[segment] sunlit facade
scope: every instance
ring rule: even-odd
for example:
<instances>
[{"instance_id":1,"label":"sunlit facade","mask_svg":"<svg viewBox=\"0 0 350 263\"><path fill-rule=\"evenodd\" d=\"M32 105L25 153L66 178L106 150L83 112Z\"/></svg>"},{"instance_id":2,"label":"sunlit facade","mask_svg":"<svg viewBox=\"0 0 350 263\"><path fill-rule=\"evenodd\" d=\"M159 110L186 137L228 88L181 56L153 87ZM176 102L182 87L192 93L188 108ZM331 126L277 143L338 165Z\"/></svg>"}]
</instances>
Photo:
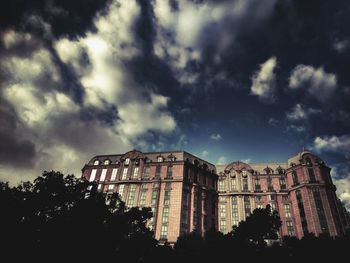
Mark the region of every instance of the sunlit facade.
<instances>
[{"instance_id":1,"label":"sunlit facade","mask_svg":"<svg viewBox=\"0 0 350 263\"><path fill-rule=\"evenodd\" d=\"M98 182L98 189L107 194L118 192L127 206L151 207L154 214L153 219L148 222L148 226L154 230L155 236L160 241L176 242L179 235L196 231L202 234L210 228L215 228L224 233L231 231L233 226L244 220L256 208L264 208L268 204L279 213L282 222L282 226L279 232L280 236L294 236L301 238L308 232L317 234L327 233L333 236L341 235L349 225L342 206L335 193L335 189L330 176L330 170L320 158L306 151L299 153L291 158L285 163L249 164L238 161L225 165L214 165L191 154L183 151L159 152L144 153L134 150L123 154L94 156L82 170L82 176L88 180Z\"/></svg>"}]
</instances>

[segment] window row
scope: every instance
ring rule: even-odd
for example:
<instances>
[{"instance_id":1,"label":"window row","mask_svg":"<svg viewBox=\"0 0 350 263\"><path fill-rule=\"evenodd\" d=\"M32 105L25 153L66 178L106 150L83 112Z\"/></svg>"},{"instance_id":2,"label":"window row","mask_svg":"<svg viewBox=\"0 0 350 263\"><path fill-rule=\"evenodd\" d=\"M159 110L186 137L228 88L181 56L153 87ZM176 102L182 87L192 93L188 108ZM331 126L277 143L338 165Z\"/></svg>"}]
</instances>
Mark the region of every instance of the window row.
<instances>
[{"instance_id":1,"label":"window row","mask_svg":"<svg viewBox=\"0 0 350 263\"><path fill-rule=\"evenodd\" d=\"M238 178L229 178L229 185L227 185L227 180L225 179L220 179L219 181L219 185L218 189L220 192L224 192L228 190L226 189L229 188L229 191L238 191L236 190L248 191L253 190L252 188L251 190L248 182L248 178L243 178L239 181ZM256 191L262 191L260 179L258 178L254 178L253 181L254 189ZM286 177L282 176L279 178L279 182L280 190L284 190L287 189L285 178ZM265 190L271 191L275 191L274 186L272 182L272 179L273 178L269 177L265 180L267 180L267 189Z\"/></svg>"},{"instance_id":2,"label":"window row","mask_svg":"<svg viewBox=\"0 0 350 263\"><path fill-rule=\"evenodd\" d=\"M105 159L103 162L98 159L96 159L95 161L94 159L93 165L99 165L103 164L104 165L108 165L112 164L112 161L109 159ZM157 158L157 162L163 162L168 160L169 161L175 161L176 159L176 157L172 155L170 155L167 160L164 156L158 156ZM125 158L127 159L118 160L114 163L118 164L123 161L124 165L129 165L131 161L131 159L129 158ZM140 160L138 159L134 159L134 162L137 166L140 162ZM150 161L152 160L148 159L147 158L148 162L152 162Z\"/></svg>"}]
</instances>

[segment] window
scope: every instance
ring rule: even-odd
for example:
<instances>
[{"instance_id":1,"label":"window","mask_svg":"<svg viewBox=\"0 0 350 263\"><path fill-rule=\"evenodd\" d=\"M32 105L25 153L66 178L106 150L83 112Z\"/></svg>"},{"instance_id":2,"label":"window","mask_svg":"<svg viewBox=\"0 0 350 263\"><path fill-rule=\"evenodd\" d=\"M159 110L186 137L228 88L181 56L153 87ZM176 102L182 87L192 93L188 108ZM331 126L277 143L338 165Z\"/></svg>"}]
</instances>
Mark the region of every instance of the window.
<instances>
[{"instance_id":1,"label":"window","mask_svg":"<svg viewBox=\"0 0 350 263\"><path fill-rule=\"evenodd\" d=\"M152 206L156 205L158 197L158 189L154 189L152 192L151 203Z\"/></svg>"},{"instance_id":2,"label":"window","mask_svg":"<svg viewBox=\"0 0 350 263\"><path fill-rule=\"evenodd\" d=\"M146 202L146 199L147 191L143 190L142 192L141 190L140 197L139 206L145 206Z\"/></svg>"},{"instance_id":3,"label":"window","mask_svg":"<svg viewBox=\"0 0 350 263\"><path fill-rule=\"evenodd\" d=\"M94 163L94 165L99 165L99 160L95 160Z\"/></svg>"},{"instance_id":4,"label":"window","mask_svg":"<svg viewBox=\"0 0 350 263\"><path fill-rule=\"evenodd\" d=\"M107 158L104 162L104 165L109 165L110 162Z\"/></svg>"},{"instance_id":5,"label":"window","mask_svg":"<svg viewBox=\"0 0 350 263\"><path fill-rule=\"evenodd\" d=\"M238 225L239 221L238 206L237 197L233 196L231 200L232 204L232 224L236 226Z\"/></svg>"},{"instance_id":6,"label":"window","mask_svg":"<svg viewBox=\"0 0 350 263\"><path fill-rule=\"evenodd\" d=\"M101 190L102 186L102 184L98 184L98 186L97 190Z\"/></svg>"},{"instance_id":7,"label":"window","mask_svg":"<svg viewBox=\"0 0 350 263\"><path fill-rule=\"evenodd\" d=\"M166 206L170 205L170 195L171 191L169 190L165 190L164 193L164 206Z\"/></svg>"},{"instance_id":8,"label":"window","mask_svg":"<svg viewBox=\"0 0 350 263\"><path fill-rule=\"evenodd\" d=\"M123 199L123 195L125 186L126 185L123 184L119 185L118 192L118 193L121 199Z\"/></svg>"},{"instance_id":9,"label":"window","mask_svg":"<svg viewBox=\"0 0 350 263\"><path fill-rule=\"evenodd\" d=\"M282 175L279 179L280 184L280 188L281 190L285 190L286 188L286 183L284 175L283 177Z\"/></svg>"},{"instance_id":10,"label":"window","mask_svg":"<svg viewBox=\"0 0 350 263\"><path fill-rule=\"evenodd\" d=\"M157 162L163 162L163 157L159 156L158 158L157 156Z\"/></svg>"},{"instance_id":11,"label":"window","mask_svg":"<svg viewBox=\"0 0 350 263\"><path fill-rule=\"evenodd\" d=\"M307 221L306 219L304 207L301 193L299 189L295 191L298 207L301 221L302 225L302 227L304 234L308 232Z\"/></svg>"},{"instance_id":12,"label":"window","mask_svg":"<svg viewBox=\"0 0 350 263\"><path fill-rule=\"evenodd\" d=\"M130 158L126 158L124 163L125 165L129 165L130 161Z\"/></svg>"},{"instance_id":13,"label":"window","mask_svg":"<svg viewBox=\"0 0 350 263\"><path fill-rule=\"evenodd\" d=\"M143 173L143 177L144 179L148 179L149 177L150 172L150 168L148 165L146 168L145 166Z\"/></svg>"},{"instance_id":14,"label":"window","mask_svg":"<svg viewBox=\"0 0 350 263\"><path fill-rule=\"evenodd\" d=\"M111 181L115 181L116 180L116 176L118 171L118 168L115 168L112 170Z\"/></svg>"},{"instance_id":15,"label":"window","mask_svg":"<svg viewBox=\"0 0 350 263\"><path fill-rule=\"evenodd\" d=\"M160 239L167 239L168 226L166 225L162 225L161 228Z\"/></svg>"},{"instance_id":16,"label":"window","mask_svg":"<svg viewBox=\"0 0 350 263\"><path fill-rule=\"evenodd\" d=\"M136 189L136 185L135 184L131 184L129 189L128 196L126 204L129 208L130 207L134 206L134 202Z\"/></svg>"},{"instance_id":17,"label":"window","mask_svg":"<svg viewBox=\"0 0 350 263\"><path fill-rule=\"evenodd\" d=\"M283 202L288 202L289 200L289 196L288 195L284 195L283 197L282 195Z\"/></svg>"},{"instance_id":18,"label":"window","mask_svg":"<svg viewBox=\"0 0 350 263\"><path fill-rule=\"evenodd\" d=\"M255 190L260 191L261 189L260 182L259 178L255 178L254 182L255 180Z\"/></svg>"},{"instance_id":19,"label":"window","mask_svg":"<svg viewBox=\"0 0 350 263\"><path fill-rule=\"evenodd\" d=\"M315 182L316 181L315 172L314 174L314 169L311 167L310 167L306 170L308 170L309 179L311 182Z\"/></svg>"},{"instance_id":20,"label":"window","mask_svg":"<svg viewBox=\"0 0 350 263\"><path fill-rule=\"evenodd\" d=\"M242 170L242 176L245 177L247 176L247 170L243 169L245 170Z\"/></svg>"},{"instance_id":21,"label":"window","mask_svg":"<svg viewBox=\"0 0 350 263\"><path fill-rule=\"evenodd\" d=\"M250 199L249 196L244 196L244 207L245 215L246 217L250 215L251 211Z\"/></svg>"},{"instance_id":22,"label":"window","mask_svg":"<svg viewBox=\"0 0 350 263\"><path fill-rule=\"evenodd\" d=\"M95 180L97 169L93 169L91 172L90 178L89 181L91 182Z\"/></svg>"},{"instance_id":23,"label":"window","mask_svg":"<svg viewBox=\"0 0 350 263\"><path fill-rule=\"evenodd\" d=\"M222 204L220 204L220 217L221 219L225 219L226 217L226 204L224 203Z\"/></svg>"},{"instance_id":24,"label":"window","mask_svg":"<svg viewBox=\"0 0 350 263\"><path fill-rule=\"evenodd\" d=\"M236 191L237 189L236 178L230 178L230 181L231 191Z\"/></svg>"},{"instance_id":25,"label":"window","mask_svg":"<svg viewBox=\"0 0 350 263\"><path fill-rule=\"evenodd\" d=\"M169 218L169 207L167 206L166 205L163 209L162 219L162 223L167 223Z\"/></svg>"},{"instance_id":26,"label":"window","mask_svg":"<svg viewBox=\"0 0 350 263\"><path fill-rule=\"evenodd\" d=\"M264 208L263 204L257 204L257 208L259 209L263 209Z\"/></svg>"},{"instance_id":27,"label":"window","mask_svg":"<svg viewBox=\"0 0 350 263\"><path fill-rule=\"evenodd\" d=\"M284 204L284 206L285 214L286 218L291 218L291 215L290 204Z\"/></svg>"},{"instance_id":28,"label":"window","mask_svg":"<svg viewBox=\"0 0 350 263\"><path fill-rule=\"evenodd\" d=\"M243 178L242 180L243 184L243 191L248 191L248 179L247 178Z\"/></svg>"},{"instance_id":29,"label":"window","mask_svg":"<svg viewBox=\"0 0 350 263\"><path fill-rule=\"evenodd\" d=\"M111 185L108 185L108 190L110 191L114 189L114 185L113 184L109 184Z\"/></svg>"},{"instance_id":30,"label":"window","mask_svg":"<svg viewBox=\"0 0 350 263\"><path fill-rule=\"evenodd\" d=\"M274 190L272 182L272 178L270 177L268 177L268 189L269 191L273 191Z\"/></svg>"},{"instance_id":31,"label":"window","mask_svg":"<svg viewBox=\"0 0 350 263\"><path fill-rule=\"evenodd\" d=\"M167 171L167 176L168 178L172 178L173 172L173 167L172 166L168 166Z\"/></svg>"},{"instance_id":32,"label":"window","mask_svg":"<svg viewBox=\"0 0 350 263\"><path fill-rule=\"evenodd\" d=\"M271 208L271 211L275 211L276 210L276 206L275 202L271 202L270 204Z\"/></svg>"},{"instance_id":33,"label":"window","mask_svg":"<svg viewBox=\"0 0 350 263\"><path fill-rule=\"evenodd\" d=\"M105 181L107 170L108 169L102 169L101 176L100 177L100 181Z\"/></svg>"},{"instance_id":34,"label":"window","mask_svg":"<svg viewBox=\"0 0 350 263\"><path fill-rule=\"evenodd\" d=\"M292 177L293 183L294 185L298 185L299 183L296 171L294 169L292 172Z\"/></svg>"},{"instance_id":35,"label":"window","mask_svg":"<svg viewBox=\"0 0 350 263\"><path fill-rule=\"evenodd\" d=\"M224 192L225 190L225 182L222 178L220 181L219 179L219 190L220 192Z\"/></svg>"},{"instance_id":36,"label":"window","mask_svg":"<svg viewBox=\"0 0 350 263\"><path fill-rule=\"evenodd\" d=\"M325 214L321 196L319 191L316 187L314 190L313 188L313 194L317 212L320 224L321 229L323 233L329 233L327 221Z\"/></svg>"},{"instance_id":37,"label":"window","mask_svg":"<svg viewBox=\"0 0 350 263\"><path fill-rule=\"evenodd\" d=\"M287 222L286 220L288 234L289 236L293 236L295 235L294 231L293 222L289 220Z\"/></svg>"},{"instance_id":38,"label":"window","mask_svg":"<svg viewBox=\"0 0 350 263\"><path fill-rule=\"evenodd\" d=\"M156 178L160 178L161 174L161 167L162 166L158 165L156 167L156 172L155 176Z\"/></svg>"},{"instance_id":39,"label":"window","mask_svg":"<svg viewBox=\"0 0 350 263\"><path fill-rule=\"evenodd\" d=\"M226 220L220 220L220 230L222 233L226 233Z\"/></svg>"},{"instance_id":40,"label":"window","mask_svg":"<svg viewBox=\"0 0 350 263\"><path fill-rule=\"evenodd\" d=\"M127 178L128 168L125 168L124 167L122 176L121 180L125 180Z\"/></svg>"},{"instance_id":41,"label":"window","mask_svg":"<svg viewBox=\"0 0 350 263\"><path fill-rule=\"evenodd\" d=\"M139 171L139 167L135 167L133 171L133 174L132 179L137 179L138 177Z\"/></svg>"}]
</instances>

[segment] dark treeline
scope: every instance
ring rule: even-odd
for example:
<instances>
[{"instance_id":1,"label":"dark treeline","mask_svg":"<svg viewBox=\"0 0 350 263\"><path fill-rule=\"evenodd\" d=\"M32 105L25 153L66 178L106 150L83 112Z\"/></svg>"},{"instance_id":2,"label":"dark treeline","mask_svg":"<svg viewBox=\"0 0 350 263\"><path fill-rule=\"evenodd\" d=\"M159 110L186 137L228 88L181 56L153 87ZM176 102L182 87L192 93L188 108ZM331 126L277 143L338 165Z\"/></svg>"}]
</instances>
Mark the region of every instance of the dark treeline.
<instances>
[{"instance_id":1,"label":"dark treeline","mask_svg":"<svg viewBox=\"0 0 350 263\"><path fill-rule=\"evenodd\" d=\"M0 183L0 190L1 256L11 262L54 262L58 261L97 262L105 261L126 262L212 262L220 260L239 261L237 260L250 261L254 260L269 261L304 260L306 257L313 260L336 259L347 259L350 246L350 234L336 238L332 238L326 235L318 237L308 233L301 241L291 237L283 238L283 242L278 242L268 245L265 241L277 239L277 232L281 224L277 213L270 212L270 207L254 210L252 214L246 221L242 222L229 233L225 235L214 230L208 230L204 236L194 233L185 236L181 236L173 247L169 245L160 245L153 237L153 232L146 227L147 220L153 216L149 208L135 208L127 209L116 193L107 197L97 190L97 185L70 175L64 176L60 172L45 172L33 182L26 182L12 188L6 183Z\"/></svg>"}]
</instances>

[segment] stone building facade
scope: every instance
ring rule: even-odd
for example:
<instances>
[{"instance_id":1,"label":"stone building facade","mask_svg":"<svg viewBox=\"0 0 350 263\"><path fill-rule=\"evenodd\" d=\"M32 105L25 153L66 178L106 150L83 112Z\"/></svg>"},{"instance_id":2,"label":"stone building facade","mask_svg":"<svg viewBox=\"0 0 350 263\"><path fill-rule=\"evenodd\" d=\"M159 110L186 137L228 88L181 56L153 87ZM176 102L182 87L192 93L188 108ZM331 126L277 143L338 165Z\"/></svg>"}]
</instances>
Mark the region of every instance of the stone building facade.
<instances>
[{"instance_id":1,"label":"stone building facade","mask_svg":"<svg viewBox=\"0 0 350 263\"><path fill-rule=\"evenodd\" d=\"M233 226L243 220L256 208L264 208L268 204L279 213L282 223L279 236L295 236L301 239L307 231L317 234L328 233L332 236L342 235L349 224L344 210L335 193L335 189L330 176L330 168L317 156L307 151L301 152L282 163L249 164L238 161L225 165L214 165L191 154L183 151L159 152L144 153L134 150L124 154L95 156L82 168L82 176L88 180L98 182L98 189L108 194L117 191L127 206L151 207L155 217L148 223L155 233L155 237L161 241L176 242L179 235L196 231L203 233L207 230L214 227L224 233L231 231Z\"/></svg>"},{"instance_id":2,"label":"stone building facade","mask_svg":"<svg viewBox=\"0 0 350 263\"><path fill-rule=\"evenodd\" d=\"M217 193L216 188L218 176L216 174L214 165L190 154L182 151L148 153L144 153L134 150L124 154L95 156L82 169L82 176L88 180L98 182L98 189L108 194L117 191L127 206L151 207L155 217L147 224L155 233L155 238L161 241L176 242L179 235L196 231L203 233L209 228L216 227L217 219Z\"/></svg>"}]
</instances>

